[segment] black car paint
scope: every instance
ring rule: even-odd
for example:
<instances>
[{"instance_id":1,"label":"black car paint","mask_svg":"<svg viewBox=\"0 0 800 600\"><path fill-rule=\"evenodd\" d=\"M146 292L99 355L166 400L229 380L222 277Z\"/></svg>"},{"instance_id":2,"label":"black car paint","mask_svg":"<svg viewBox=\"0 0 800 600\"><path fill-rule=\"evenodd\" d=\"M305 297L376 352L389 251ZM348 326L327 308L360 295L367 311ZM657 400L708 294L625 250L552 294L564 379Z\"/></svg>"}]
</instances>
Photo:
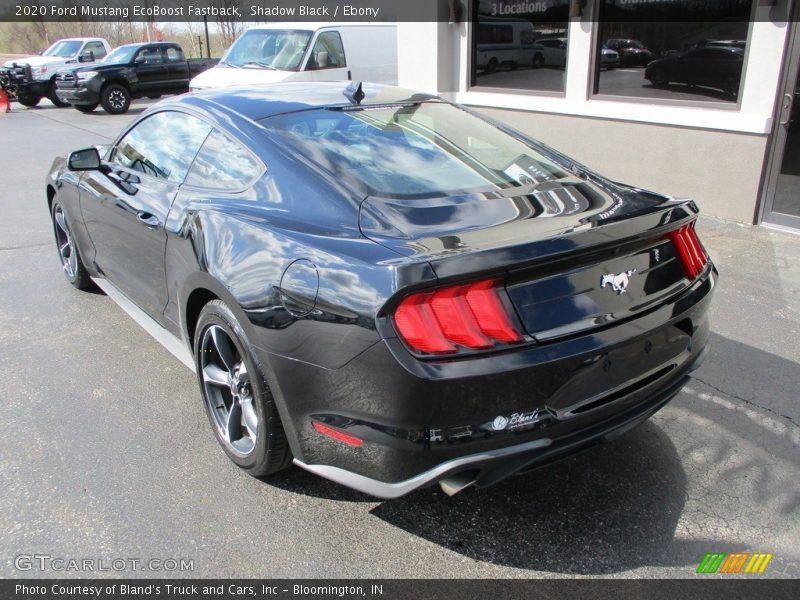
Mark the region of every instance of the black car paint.
<instances>
[{"instance_id":1,"label":"black car paint","mask_svg":"<svg viewBox=\"0 0 800 600\"><path fill-rule=\"evenodd\" d=\"M654 81L658 72L664 73L667 84L671 82L711 87L726 90L732 82L738 88L741 77L744 60L744 52L741 48L718 47L707 46L681 54L662 58L653 61L647 66L644 77L648 80ZM713 57L705 56L709 53L714 53Z\"/></svg>"},{"instance_id":2,"label":"black car paint","mask_svg":"<svg viewBox=\"0 0 800 600\"><path fill-rule=\"evenodd\" d=\"M657 244L667 232L697 217L695 204L612 183L537 142L501 126L560 164L591 201L580 210L546 218L536 210L518 210L537 204L531 190L402 201L367 198L264 134L257 121L285 111L346 103L337 84L295 84L259 90L210 91L167 100L148 111L177 110L198 116L250 149L266 166L261 178L245 190L225 194L162 183L110 165L83 175L67 170L63 159L56 159L48 180L48 198L56 194L65 208L87 268L94 276L107 276L164 327L190 345L198 304L215 295L229 306L245 330L273 392L295 458L307 465L330 465L384 482L401 481L453 458L540 440L538 446L573 450L645 419L678 392L689 371L699 364L708 335L706 312L717 278L710 262L696 281L685 280L657 304L621 317L592 315L591 328L568 331L553 340L538 340L529 331L521 345L498 352L480 352L457 358L413 356L397 336L390 314L408 292L480 277L501 278L512 296L517 285L580 266L614 261ZM367 442L358 449L319 435L311 426L312 418L352 432ZM524 468L550 454L538 450L484 471L483 482L493 483L501 472ZM527 427L494 431L490 425L496 416L533 413L538 417ZM365 86L368 102L403 102L412 97L400 89ZM575 303L565 301L563 309L574 323L588 317ZM136 218L142 211L157 216L161 225L151 229ZM657 287L664 270L654 269L641 284ZM597 404L590 410L579 410L586 400ZM439 101L417 94L415 101Z\"/></svg>"},{"instance_id":3,"label":"black car paint","mask_svg":"<svg viewBox=\"0 0 800 600\"><path fill-rule=\"evenodd\" d=\"M61 71L56 78L56 95L63 101L75 105L95 105L99 103L102 90L108 83L120 83L130 92L132 98L183 93L189 91L189 81L199 73L215 65L218 61L214 59L191 59L180 61L168 61L166 54L167 48L175 48L184 54L179 44L159 42L142 44L128 63L115 64L97 63L87 67ZM162 54L163 63L155 64L142 64L135 62L135 55L143 49L158 49ZM86 81L77 80L78 72L96 71L98 75Z\"/></svg>"}]
</instances>

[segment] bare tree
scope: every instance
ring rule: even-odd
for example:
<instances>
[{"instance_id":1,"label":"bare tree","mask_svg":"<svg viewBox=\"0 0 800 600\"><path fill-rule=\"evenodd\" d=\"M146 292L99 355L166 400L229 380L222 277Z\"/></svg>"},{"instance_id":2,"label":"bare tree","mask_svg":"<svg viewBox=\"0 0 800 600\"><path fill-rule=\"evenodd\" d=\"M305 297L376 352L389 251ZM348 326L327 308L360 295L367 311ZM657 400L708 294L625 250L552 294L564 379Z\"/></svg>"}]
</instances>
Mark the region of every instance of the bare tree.
<instances>
[{"instance_id":1,"label":"bare tree","mask_svg":"<svg viewBox=\"0 0 800 600\"><path fill-rule=\"evenodd\" d=\"M244 30L244 23L238 21L232 17L224 17L220 16L217 20L220 34L224 48L227 49L238 37ZM217 4L223 8L230 9L237 6L241 8L241 4L239 0L218 0Z\"/></svg>"}]
</instances>

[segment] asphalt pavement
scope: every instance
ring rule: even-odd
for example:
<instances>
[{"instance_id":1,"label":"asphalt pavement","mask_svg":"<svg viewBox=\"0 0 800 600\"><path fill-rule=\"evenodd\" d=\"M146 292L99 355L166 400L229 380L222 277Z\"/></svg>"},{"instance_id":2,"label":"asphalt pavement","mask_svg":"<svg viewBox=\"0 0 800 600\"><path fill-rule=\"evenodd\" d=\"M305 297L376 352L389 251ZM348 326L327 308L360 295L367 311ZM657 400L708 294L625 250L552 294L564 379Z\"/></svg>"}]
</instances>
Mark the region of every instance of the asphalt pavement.
<instances>
[{"instance_id":1,"label":"asphalt pavement","mask_svg":"<svg viewBox=\"0 0 800 600\"><path fill-rule=\"evenodd\" d=\"M144 106L122 116L57 109L45 101L37 110L19 107L0 117L0 374L4 391L0 411L0 577L92 576L30 567L18 556L39 555L68 559L183 560L194 568L167 572L138 567L95 575L215 577L693 577L706 552L767 552L775 555L762 577L800 577L800 343L800 236L704 218L698 231L722 273L711 313L713 331L709 358L680 395L642 427L596 450L484 490L469 489L452 498L431 487L394 501L379 501L293 468L269 480L252 479L230 464L211 434L194 376L103 294L74 291L63 279L46 207L44 179L54 155L112 139Z\"/></svg>"}]
</instances>

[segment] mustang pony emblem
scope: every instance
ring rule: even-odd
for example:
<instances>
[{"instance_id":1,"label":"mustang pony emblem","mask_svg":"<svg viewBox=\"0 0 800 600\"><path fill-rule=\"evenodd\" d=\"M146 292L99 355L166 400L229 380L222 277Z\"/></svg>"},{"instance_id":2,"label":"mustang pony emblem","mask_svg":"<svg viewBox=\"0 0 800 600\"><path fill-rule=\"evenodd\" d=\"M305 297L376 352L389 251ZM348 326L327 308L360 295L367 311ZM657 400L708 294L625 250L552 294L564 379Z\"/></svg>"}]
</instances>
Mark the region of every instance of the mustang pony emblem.
<instances>
[{"instance_id":1,"label":"mustang pony emblem","mask_svg":"<svg viewBox=\"0 0 800 600\"><path fill-rule=\"evenodd\" d=\"M629 277L633 275L637 270L634 269L625 271L617 275L611 274L602 275L600 287L603 288L608 284L611 286L612 290L620 294L625 293L629 282Z\"/></svg>"}]
</instances>

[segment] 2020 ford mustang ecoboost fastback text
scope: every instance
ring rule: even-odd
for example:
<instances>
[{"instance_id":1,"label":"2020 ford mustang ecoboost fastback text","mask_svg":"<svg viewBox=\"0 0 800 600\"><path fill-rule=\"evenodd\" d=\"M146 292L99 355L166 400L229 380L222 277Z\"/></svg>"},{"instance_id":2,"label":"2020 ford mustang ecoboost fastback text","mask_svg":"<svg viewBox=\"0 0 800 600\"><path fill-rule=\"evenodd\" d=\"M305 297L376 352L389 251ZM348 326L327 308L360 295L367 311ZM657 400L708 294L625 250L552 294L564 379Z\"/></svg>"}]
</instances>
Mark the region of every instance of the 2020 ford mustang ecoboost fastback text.
<instances>
[{"instance_id":1,"label":"2020 ford mustang ecoboost fastback text","mask_svg":"<svg viewBox=\"0 0 800 600\"><path fill-rule=\"evenodd\" d=\"M93 277L109 283L191 350L213 432L232 461L255 476L268 475L294 463L315 473L376 496L393 498L438 481L449 494L469 485L486 486L617 436L647 419L675 395L704 356L708 335L707 310L717 275L694 231L697 209L693 203L613 183L538 142L438 98L393 87L304 82L270 87L210 90L166 100L145 111L109 148L88 148L56 160L47 179L47 197L64 271L71 284L84 289Z\"/></svg>"}]
</instances>

